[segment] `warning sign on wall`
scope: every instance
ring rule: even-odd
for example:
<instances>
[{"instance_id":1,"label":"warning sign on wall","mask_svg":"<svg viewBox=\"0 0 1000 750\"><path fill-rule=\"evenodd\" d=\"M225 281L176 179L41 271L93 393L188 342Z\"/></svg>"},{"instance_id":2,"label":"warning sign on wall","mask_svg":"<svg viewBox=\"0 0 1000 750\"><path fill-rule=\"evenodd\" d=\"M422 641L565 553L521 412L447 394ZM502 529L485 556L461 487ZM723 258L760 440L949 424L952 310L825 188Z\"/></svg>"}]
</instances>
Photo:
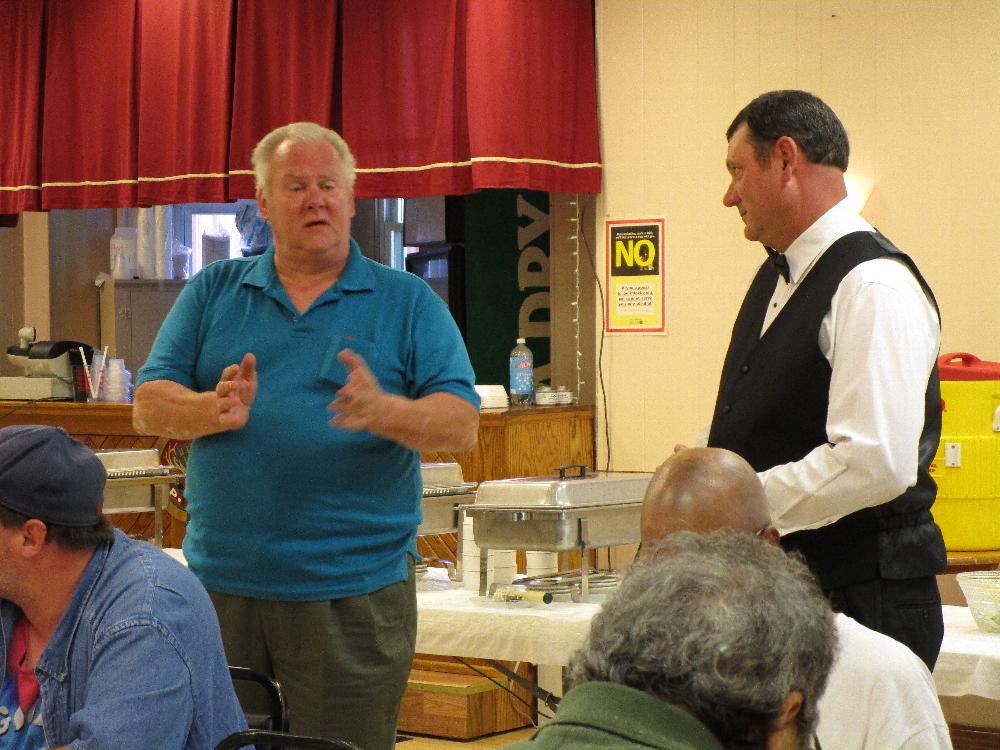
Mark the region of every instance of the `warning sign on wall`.
<instances>
[{"instance_id":1,"label":"warning sign on wall","mask_svg":"<svg viewBox=\"0 0 1000 750\"><path fill-rule=\"evenodd\" d=\"M605 326L608 333L629 332L663 333L665 329L665 293L663 252L664 219L645 220L619 220L606 222L606 248Z\"/></svg>"}]
</instances>

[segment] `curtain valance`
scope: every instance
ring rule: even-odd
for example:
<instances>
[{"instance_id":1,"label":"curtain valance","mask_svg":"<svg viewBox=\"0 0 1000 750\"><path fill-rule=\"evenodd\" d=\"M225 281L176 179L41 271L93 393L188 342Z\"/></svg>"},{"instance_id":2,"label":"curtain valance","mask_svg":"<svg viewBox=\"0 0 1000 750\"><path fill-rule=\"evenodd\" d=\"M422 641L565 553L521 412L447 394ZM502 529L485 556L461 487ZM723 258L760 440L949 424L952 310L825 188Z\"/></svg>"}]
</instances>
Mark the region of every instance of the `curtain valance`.
<instances>
[{"instance_id":1,"label":"curtain valance","mask_svg":"<svg viewBox=\"0 0 1000 750\"><path fill-rule=\"evenodd\" d=\"M0 213L57 208L118 207L202 201L222 201L254 196L250 151L259 137L278 125L297 120L315 120L342 132L358 161L357 197L384 197L466 193L488 187L512 187L560 192L595 192L601 189L592 6L590 0L296 0L91 0L83 4L55 0L0 0L0 66L10 87L0 106Z\"/></svg>"}]
</instances>

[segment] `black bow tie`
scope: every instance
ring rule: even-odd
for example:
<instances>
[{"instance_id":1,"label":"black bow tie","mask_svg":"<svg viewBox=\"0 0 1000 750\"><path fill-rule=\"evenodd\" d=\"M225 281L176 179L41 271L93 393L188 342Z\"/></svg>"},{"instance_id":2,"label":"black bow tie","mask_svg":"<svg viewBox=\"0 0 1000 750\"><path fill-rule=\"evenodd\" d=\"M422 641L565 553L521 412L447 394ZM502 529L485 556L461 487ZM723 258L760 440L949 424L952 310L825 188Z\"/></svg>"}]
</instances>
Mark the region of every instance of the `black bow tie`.
<instances>
[{"instance_id":1,"label":"black bow tie","mask_svg":"<svg viewBox=\"0 0 1000 750\"><path fill-rule=\"evenodd\" d=\"M790 271L788 261L784 254L777 251L769 247L765 247L770 262L778 272L784 279L786 283L789 283L790 277Z\"/></svg>"}]
</instances>

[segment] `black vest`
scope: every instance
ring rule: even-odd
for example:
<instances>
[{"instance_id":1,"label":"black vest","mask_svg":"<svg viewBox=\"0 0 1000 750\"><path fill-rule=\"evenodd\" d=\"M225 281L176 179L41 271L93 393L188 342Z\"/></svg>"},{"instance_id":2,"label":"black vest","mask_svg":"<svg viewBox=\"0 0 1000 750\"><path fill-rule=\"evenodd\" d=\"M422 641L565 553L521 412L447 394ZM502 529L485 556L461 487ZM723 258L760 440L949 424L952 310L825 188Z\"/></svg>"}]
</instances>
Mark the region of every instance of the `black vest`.
<instances>
[{"instance_id":1,"label":"black vest","mask_svg":"<svg viewBox=\"0 0 1000 750\"><path fill-rule=\"evenodd\" d=\"M826 426L831 369L818 344L819 327L843 278L861 262L889 256L908 266L936 309L936 299L911 259L878 233L856 232L839 239L822 255L766 331L760 336L765 313L777 280L777 270L766 260L756 274L737 317L723 369L708 445L727 448L744 457L758 471L799 460L827 439ZM792 533L782 539L782 547L801 551L826 591L877 578L903 579L935 574L945 569L946 559L943 538L929 511L936 495L936 485L928 471L941 435L941 404L938 369L934 365L926 388L924 425L918 446L918 482L898 497L878 507L862 509L820 529Z\"/></svg>"}]
</instances>

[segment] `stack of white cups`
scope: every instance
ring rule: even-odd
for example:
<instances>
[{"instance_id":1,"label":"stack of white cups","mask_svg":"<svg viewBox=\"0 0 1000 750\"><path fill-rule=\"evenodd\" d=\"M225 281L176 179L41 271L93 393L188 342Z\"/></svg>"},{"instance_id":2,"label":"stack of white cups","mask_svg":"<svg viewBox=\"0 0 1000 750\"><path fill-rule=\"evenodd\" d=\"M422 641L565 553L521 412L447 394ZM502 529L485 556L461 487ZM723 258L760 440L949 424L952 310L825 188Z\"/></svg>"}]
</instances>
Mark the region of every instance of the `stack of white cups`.
<instances>
[{"instance_id":1,"label":"stack of white cups","mask_svg":"<svg viewBox=\"0 0 1000 750\"><path fill-rule=\"evenodd\" d=\"M558 572L558 553L554 552L540 551L526 551L526 575L531 578L544 576L554 574Z\"/></svg>"},{"instance_id":2,"label":"stack of white cups","mask_svg":"<svg viewBox=\"0 0 1000 750\"><path fill-rule=\"evenodd\" d=\"M132 401L132 392L131 373L125 368L123 358L109 358L101 386L99 400L111 402L128 403Z\"/></svg>"},{"instance_id":3,"label":"stack of white cups","mask_svg":"<svg viewBox=\"0 0 1000 750\"><path fill-rule=\"evenodd\" d=\"M463 584L466 589L478 592L480 585L480 549L474 538L473 525L474 519L470 516L466 516L463 525ZM516 574L516 554L514 550L489 550L487 558L487 587L495 584L508 584L512 582Z\"/></svg>"}]
</instances>

